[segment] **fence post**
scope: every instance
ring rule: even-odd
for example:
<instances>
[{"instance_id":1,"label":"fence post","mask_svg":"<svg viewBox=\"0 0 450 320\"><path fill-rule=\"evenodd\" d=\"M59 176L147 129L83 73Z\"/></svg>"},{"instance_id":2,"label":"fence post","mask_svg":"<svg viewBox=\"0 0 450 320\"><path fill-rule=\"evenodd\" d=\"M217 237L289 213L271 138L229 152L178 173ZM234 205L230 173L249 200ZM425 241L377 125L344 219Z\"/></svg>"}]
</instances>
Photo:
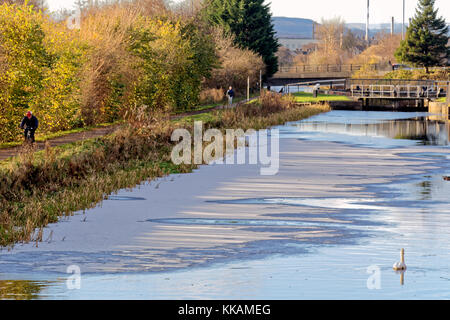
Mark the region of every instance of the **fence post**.
<instances>
[{"instance_id":1,"label":"fence post","mask_svg":"<svg viewBox=\"0 0 450 320\"><path fill-rule=\"evenodd\" d=\"M262 70L260 70L260 84L259 82L260 86L260 96L262 94L262 90L263 86L262 81Z\"/></svg>"},{"instance_id":2,"label":"fence post","mask_svg":"<svg viewBox=\"0 0 450 320\"><path fill-rule=\"evenodd\" d=\"M250 78L248 75L247 82L247 102L250 101Z\"/></svg>"},{"instance_id":3,"label":"fence post","mask_svg":"<svg viewBox=\"0 0 450 320\"><path fill-rule=\"evenodd\" d=\"M446 95L447 107L450 106L450 83L449 81L447 90Z\"/></svg>"}]
</instances>

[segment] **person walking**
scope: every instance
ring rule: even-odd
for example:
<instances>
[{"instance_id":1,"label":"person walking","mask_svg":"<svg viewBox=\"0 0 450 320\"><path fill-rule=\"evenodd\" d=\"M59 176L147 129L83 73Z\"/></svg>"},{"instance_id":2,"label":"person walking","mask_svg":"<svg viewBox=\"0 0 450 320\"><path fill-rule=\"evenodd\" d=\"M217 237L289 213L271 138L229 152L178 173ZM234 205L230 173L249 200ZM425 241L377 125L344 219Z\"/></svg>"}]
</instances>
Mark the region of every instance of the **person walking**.
<instances>
[{"instance_id":1,"label":"person walking","mask_svg":"<svg viewBox=\"0 0 450 320\"><path fill-rule=\"evenodd\" d=\"M313 88L313 97L316 98L318 97L319 92L320 88L320 84L318 82Z\"/></svg>"},{"instance_id":2,"label":"person walking","mask_svg":"<svg viewBox=\"0 0 450 320\"><path fill-rule=\"evenodd\" d=\"M390 68L393 70L391 71L395 71L395 69L394 65L391 61L390 59L389 62L388 62L390 66Z\"/></svg>"},{"instance_id":3,"label":"person walking","mask_svg":"<svg viewBox=\"0 0 450 320\"><path fill-rule=\"evenodd\" d=\"M39 121L38 121L37 117L35 117L31 111L28 111L26 115L22 120L20 126L21 129L24 129L24 133L25 141L28 141L28 135L32 143L36 142L35 141L35 132L37 129L39 125Z\"/></svg>"},{"instance_id":4,"label":"person walking","mask_svg":"<svg viewBox=\"0 0 450 320\"><path fill-rule=\"evenodd\" d=\"M230 106L232 105L234 96L235 96L234 90L233 89L231 85L229 88L229 89L226 94L228 97L228 101Z\"/></svg>"}]
</instances>

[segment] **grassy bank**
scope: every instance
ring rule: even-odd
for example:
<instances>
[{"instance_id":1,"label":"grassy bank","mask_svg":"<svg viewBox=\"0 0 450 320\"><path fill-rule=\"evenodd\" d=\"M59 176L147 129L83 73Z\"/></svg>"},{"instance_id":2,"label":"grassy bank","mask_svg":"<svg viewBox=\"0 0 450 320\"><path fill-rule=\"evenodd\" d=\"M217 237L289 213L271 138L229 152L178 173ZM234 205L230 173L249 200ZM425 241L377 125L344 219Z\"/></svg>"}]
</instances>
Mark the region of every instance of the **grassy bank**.
<instances>
[{"instance_id":1,"label":"grassy bank","mask_svg":"<svg viewBox=\"0 0 450 320\"><path fill-rule=\"evenodd\" d=\"M317 103L321 102L342 101L350 101L352 100L348 97L344 96L332 95L320 94L315 98L312 93L300 92L292 94L294 97L296 102L301 103Z\"/></svg>"},{"instance_id":2,"label":"grassy bank","mask_svg":"<svg viewBox=\"0 0 450 320\"><path fill-rule=\"evenodd\" d=\"M195 169L194 165L175 165L169 160L173 144L170 140L173 130L182 127L192 130L193 116L176 122L165 120L155 121L149 125L146 120L138 117L110 136L65 145L36 152L25 150L20 156L2 164L0 168L0 202L1 206L0 221L0 246L8 246L19 242L42 241L42 229L50 223L57 222L60 216L69 215L76 211L92 208L109 194L124 188L131 188L144 181L174 173L187 173ZM227 128L260 129L290 121L299 120L328 110L327 106L296 107L292 102L271 94L262 101L232 109L217 111L202 115L206 127L223 129Z\"/></svg>"},{"instance_id":3,"label":"grassy bank","mask_svg":"<svg viewBox=\"0 0 450 320\"><path fill-rule=\"evenodd\" d=\"M195 107L188 111L187 112L206 111L211 110L217 107L224 106L228 104L228 99L225 99L221 101L216 103L203 104ZM233 103L239 103L244 101L248 98L245 96L238 96L233 99ZM185 113L186 113L186 111L178 111L174 112L174 115L179 115ZM259 96L259 92L256 94L251 94L250 97L251 99L255 98Z\"/></svg>"}]
</instances>

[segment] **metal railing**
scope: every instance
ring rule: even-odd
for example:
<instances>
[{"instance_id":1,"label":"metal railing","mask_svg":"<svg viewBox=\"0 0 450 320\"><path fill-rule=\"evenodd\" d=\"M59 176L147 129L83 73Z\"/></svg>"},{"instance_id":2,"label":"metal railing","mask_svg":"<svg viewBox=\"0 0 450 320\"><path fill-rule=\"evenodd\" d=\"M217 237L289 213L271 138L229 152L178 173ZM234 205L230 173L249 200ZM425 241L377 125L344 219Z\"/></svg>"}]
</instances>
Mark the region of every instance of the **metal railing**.
<instances>
[{"instance_id":1,"label":"metal railing","mask_svg":"<svg viewBox=\"0 0 450 320\"><path fill-rule=\"evenodd\" d=\"M325 65L304 65L284 67L280 67L278 73L294 73L298 74L309 73L336 73L345 72L349 73L361 70L364 66L374 71L384 71L389 70L389 66L377 64L372 64L367 66L355 64L347 64L339 65L327 64Z\"/></svg>"},{"instance_id":2,"label":"metal railing","mask_svg":"<svg viewBox=\"0 0 450 320\"><path fill-rule=\"evenodd\" d=\"M348 87L355 84L356 85L412 85L428 87L437 85L444 86L448 85L449 83L448 81L428 80L415 80L393 79L364 79L352 78L347 80Z\"/></svg>"},{"instance_id":3,"label":"metal railing","mask_svg":"<svg viewBox=\"0 0 450 320\"><path fill-rule=\"evenodd\" d=\"M402 99L434 99L450 96L450 81L428 80L414 80L392 79L342 79L326 80L314 80L288 84L284 86L284 92L288 93L301 92L299 91L311 92L314 86L319 85L322 90L330 90L337 94L346 95L358 98L379 98Z\"/></svg>"},{"instance_id":4,"label":"metal railing","mask_svg":"<svg viewBox=\"0 0 450 320\"><path fill-rule=\"evenodd\" d=\"M351 84L351 94L353 97L370 98L376 98L421 99L427 99L443 97L447 96L448 92L448 84L447 86L435 84L428 86L406 84L408 85L381 85L377 84L373 85L365 85Z\"/></svg>"}]
</instances>

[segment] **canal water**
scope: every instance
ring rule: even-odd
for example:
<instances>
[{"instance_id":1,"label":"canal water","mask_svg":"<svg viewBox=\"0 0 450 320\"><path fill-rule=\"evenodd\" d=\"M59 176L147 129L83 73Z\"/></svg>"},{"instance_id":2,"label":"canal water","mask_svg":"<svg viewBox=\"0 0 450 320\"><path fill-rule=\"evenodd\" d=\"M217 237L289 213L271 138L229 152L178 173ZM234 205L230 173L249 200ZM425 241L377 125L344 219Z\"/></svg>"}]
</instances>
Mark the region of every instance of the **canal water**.
<instances>
[{"instance_id":1,"label":"canal water","mask_svg":"<svg viewBox=\"0 0 450 320\"><path fill-rule=\"evenodd\" d=\"M83 253L61 252L49 246L45 249L19 248L0 255L0 298L16 299L450 299L450 137L449 122L427 113L332 111L306 120L280 126L281 166L279 175L258 180L246 171L226 171L219 192L210 192L195 205L186 204L183 213L161 212L141 220L139 226L148 226L152 232L140 238L140 247L122 251L90 250ZM87 211L87 217L101 215L101 210L134 205L137 212L141 206L149 206L149 184L130 191L122 191L106 200L102 207ZM61 269L67 263L89 265L82 274L79 288L70 287L73 279ZM406 273L395 273L391 266L399 260L400 248L406 248ZM191 175L213 172L216 166L204 166ZM234 184L224 184L226 179L233 179ZM218 196L227 190L232 196Z\"/></svg>"}]
</instances>

